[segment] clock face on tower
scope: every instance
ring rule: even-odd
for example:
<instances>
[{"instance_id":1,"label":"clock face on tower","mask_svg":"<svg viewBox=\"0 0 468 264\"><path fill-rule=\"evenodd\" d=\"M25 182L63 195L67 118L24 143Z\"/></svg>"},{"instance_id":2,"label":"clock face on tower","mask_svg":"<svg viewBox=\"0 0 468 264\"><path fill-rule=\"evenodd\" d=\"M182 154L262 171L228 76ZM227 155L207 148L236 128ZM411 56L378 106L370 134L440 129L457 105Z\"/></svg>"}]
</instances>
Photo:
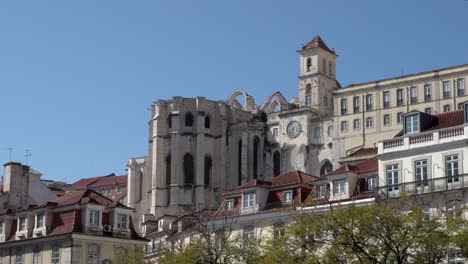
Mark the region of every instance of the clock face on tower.
<instances>
[{"instance_id":1,"label":"clock face on tower","mask_svg":"<svg viewBox=\"0 0 468 264\"><path fill-rule=\"evenodd\" d=\"M295 121L291 121L287 126L286 130L287 134L290 138L295 138L300 134L301 130L301 126L299 122Z\"/></svg>"}]
</instances>

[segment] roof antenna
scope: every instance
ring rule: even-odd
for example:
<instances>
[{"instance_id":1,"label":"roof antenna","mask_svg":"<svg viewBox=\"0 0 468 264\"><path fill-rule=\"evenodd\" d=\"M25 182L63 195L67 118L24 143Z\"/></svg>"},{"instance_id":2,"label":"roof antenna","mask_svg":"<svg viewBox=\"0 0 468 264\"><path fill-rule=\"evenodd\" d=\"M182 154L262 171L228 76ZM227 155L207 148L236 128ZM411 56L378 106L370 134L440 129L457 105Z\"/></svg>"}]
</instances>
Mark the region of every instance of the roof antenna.
<instances>
[{"instance_id":1,"label":"roof antenna","mask_svg":"<svg viewBox=\"0 0 468 264\"><path fill-rule=\"evenodd\" d=\"M28 163L28 158L32 156L32 154L29 149L26 149L26 151L25 158L26 156L25 160L25 164L27 167Z\"/></svg>"}]
</instances>

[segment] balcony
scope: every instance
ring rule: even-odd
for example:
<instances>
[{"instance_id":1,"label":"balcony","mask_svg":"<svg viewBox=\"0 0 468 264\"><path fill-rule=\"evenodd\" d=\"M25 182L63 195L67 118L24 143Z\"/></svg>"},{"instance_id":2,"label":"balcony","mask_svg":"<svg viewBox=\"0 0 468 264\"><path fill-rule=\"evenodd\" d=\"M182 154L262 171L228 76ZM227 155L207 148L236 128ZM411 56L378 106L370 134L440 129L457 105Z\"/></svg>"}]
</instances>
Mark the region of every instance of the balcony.
<instances>
[{"instance_id":1,"label":"balcony","mask_svg":"<svg viewBox=\"0 0 468 264\"><path fill-rule=\"evenodd\" d=\"M341 111L341 115L346 115L347 113L347 108L342 108Z\"/></svg>"},{"instance_id":2,"label":"balcony","mask_svg":"<svg viewBox=\"0 0 468 264\"><path fill-rule=\"evenodd\" d=\"M366 111L372 111L373 109L373 105L371 104L367 104L366 107Z\"/></svg>"},{"instance_id":3,"label":"balcony","mask_svg":"<svg viewBox=\"0 0 468 264\"><path fill-rule=\"evenodd\" d=\"M450 92L448 91L444 91L443 94L443 98L446 99L451 97L450 94Z\"/></svg>"},{"instance_id":4,"label":"balcony","mask_svg":"<svg viewBox=\"0 0 468 264\"><path fill-rule=\"evenodd\" d=\"M376 199L379 200L399 197L413 195L418 195L431 193L444 192L454 190L458 190L463 189L468 187L468 174L453 176L441 177L424 180L385 186L377 187L376 190Z\"/></svg>"},{"instance_id":5,"label":"balcony","mask_svg":"<svg viewBox=\"0 0 468 264\"><path fill-rule=\"evenodd\" d=\"M468 139L468 126L458 126L450 128L408 135L378 142L378 153L381 154L394 152L399 151L403 151L416 148L425 147L436 145L459 140Z\"/></svg>"},{"instance_id":6,"label":"balcony","mask_svg":"<svg viewBox=\"0 0 468 264\"><path fill-rule=\"evenodd\" d=\"M390 102L388 101L384 101L384 106L383 104L384 108L389 108L390 106Z\"/></svg>"},{"instance_id":7,"label":"balcony","mask_svg":"<svg viewBox=\"0 0 468 264\"><path fill-rule=\"evenodd\" d=\"M432 100L432 99L431 95L427 95L427 93L424 98L425 98L425 102L428 102Z\"/></svg>"},{"instance_id":8,"label":"balcony","mask_svg":"<svg viewBox=\"0 0 468 264\"><path fill-rule=\"evenodd\" d=\"M410 100L411 105L412 104L416 104L418 100L417 101L417 97L411 97Z\"/></svg>"},{"instance_id":9,"label":"balcony","mask_svg":"<svg viewBox=\"0 0 468 264\"><path fill-rule=\"evenodd\" d=\"M464 96L465 94L465 90L463 89L458 89L457 92L458 96Z\"/></svg>"}]
</instances>

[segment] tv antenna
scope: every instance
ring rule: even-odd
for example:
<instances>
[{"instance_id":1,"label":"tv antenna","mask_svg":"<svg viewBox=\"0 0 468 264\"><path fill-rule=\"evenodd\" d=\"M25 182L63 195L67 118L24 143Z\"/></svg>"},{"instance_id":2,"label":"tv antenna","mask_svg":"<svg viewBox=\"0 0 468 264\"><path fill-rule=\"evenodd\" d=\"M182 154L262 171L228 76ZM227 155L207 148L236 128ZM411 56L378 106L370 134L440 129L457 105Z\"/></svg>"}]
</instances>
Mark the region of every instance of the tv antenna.
<instances>
[{"instance_id":1,"label":"tv antenna","mask_svg":"<svg viewBox=\"0 0 468 264\"><path fill-rule=\"evenodd\" d=\"M29 149L26 149L25 160L25 165L29 164L28 163L28 158L32 156L32 154Z\"/></svg>"}]
</instances>

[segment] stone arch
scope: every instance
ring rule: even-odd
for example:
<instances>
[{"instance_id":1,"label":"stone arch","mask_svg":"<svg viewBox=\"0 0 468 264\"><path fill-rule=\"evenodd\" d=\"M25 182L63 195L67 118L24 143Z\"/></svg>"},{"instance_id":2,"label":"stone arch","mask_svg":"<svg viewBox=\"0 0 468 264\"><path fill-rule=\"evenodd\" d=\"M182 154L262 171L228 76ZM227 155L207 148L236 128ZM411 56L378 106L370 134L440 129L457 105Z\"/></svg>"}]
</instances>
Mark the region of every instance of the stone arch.
<instances>
[{"instance_id":1,"label":"stone arch","mask_svg":"<svg viewBox=\"0 0 468 264\"><path fill-rule=\"evenodd\" d=\"M320 166L320 176L324 175L332 171L333 171L333 166L331 162L327 159L321 161Z\"/></svg>"},{"instance_id":2,"label":"stone arch","mask_svg":"<svg viewBox=\"0 0 468 264\"><path fill-rule=\"evenodd\" d=\"M268 113L274 112L276 107L279 107L281 111L282 110L282 106L287 104L287 101L285 97L278 91L269 96L265 101L261 109Z\"/></svg>"},{"instance_id":3,"label":"stone arch","mask_svg":"<svg viewBox=\"0 0 468 264\"><path fill-rule=\"evenodd\" d=\"M246 111L250 111L254 110L255 106L255 103L253 97L246 93L245 91L241 90L235 90L230 96L228 100L228 105L245 110ZM243 96L245 100L245 102L243 106L236 98L239 96Z\"/></svg>"}]
</instances>

